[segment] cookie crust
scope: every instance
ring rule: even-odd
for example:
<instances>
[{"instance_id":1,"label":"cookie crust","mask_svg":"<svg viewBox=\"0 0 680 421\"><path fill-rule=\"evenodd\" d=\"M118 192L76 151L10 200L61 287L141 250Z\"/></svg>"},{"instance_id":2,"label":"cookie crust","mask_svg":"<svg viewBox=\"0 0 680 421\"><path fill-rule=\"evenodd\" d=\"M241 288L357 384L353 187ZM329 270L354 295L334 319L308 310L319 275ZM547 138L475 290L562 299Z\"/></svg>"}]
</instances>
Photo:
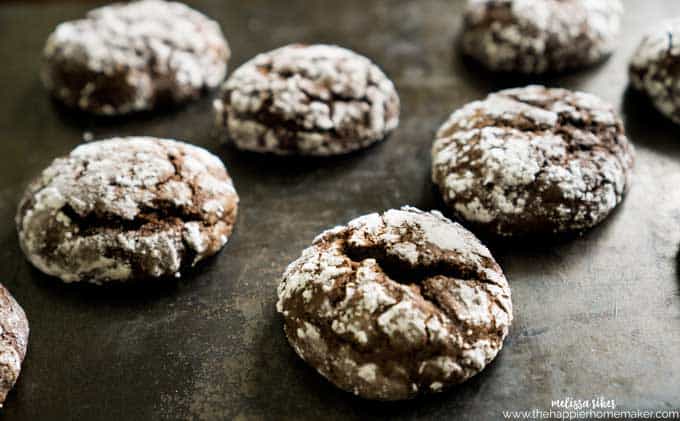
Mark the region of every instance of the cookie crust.
<instances>
[{"instance_id":1,"label":"cookie crust","mask_svg":"<svg viewBox=\"0 0 680 421\"><path fill-rule=\"evenodd\" d=\"M512 321L511 292L502 271L489 252L470 232L436 212L424 212L408 206L398 210L369 214L323 233L286 269L279 287L277 309L283 315L286 336L298 355L338 387L367 399L396 400L412 398L421 394L442 391L448 386L462 382L481 371L499 352Z\"/></svg>"},{"instance_id":2,"label":"cookie crust","mask_svg":"<svg viewBox=\"0 0 680 421\"><path fill-rule=\"evenodd\" d=\"M342 154L366 147L385 138L398 125L399 111L399 99L393 84L381 70L368 59L344 48L328 45L304 45L296 44L283 47L257 56L237 69L223 85L220 99L215 101L216 122L225 132L225 139L240 149L284 155L296 154L321 156Z\"/></svg>"},{"instance_id":3,"label":"cookie crust","mask_svg":"<svg viewBox=\"0 0 680 421\"><path fill-rule=\"evenodd\" d=\"M461 40L463 52L479 61L492 71L515 72L527 74L540 74L584 67L599 62L613 51L620 30L623 7L619 0L469 0L464 19L464 28Z\"/></svg>"},{"instance_id":4,"label":"cookie crust","mask_svg":"<svg viewBox=\"0 0 680 421\"><path fill-rule=\"evenodd\" d=\"M182 103L199 97L203 90L217 87L225 77L230 51L228 45L217 23L183 4L158 0L143 0L138 2L112 4L90 11L84 19L61 23L49 37L44 50L45 64L43 72L44 83L53 96L68 106L99 115L119 115L137 111L149 110L155 107Z\"/></svg>"},{"instance_id":5,"label":"cookie crust","mask_svg":"<svg viewBox=\"0 0 680 421\"><path fill-rule=\"evenodd\" d=\"M8 393L14 386L20 374L22 364L27 351L29 332L29 325L24 311L11 294L4 286L0 284L0 327L1 331L0 338L0 407L2 407Z\"/></svg>"},{"instance_id":6,"label":"cookie crust","mask_svg":"<svg viewBox=\"0 0 680 421\"><path fill-rule=\"evenodd\" d=\"M680 124L680 18L662 23L657 29L645 36L636 50L631 60L629 69L630 79L633 86L648 95L655 107L664 115L677 124Z\"/></svg>"},{"instance_id":7,"label":"cookie crust","mask_svg":"<svg viewBox=\"0 0 680 421\"><path fill-rule=\"evenodd\" d=\"M621 202L630 185L635 151L625 135L622 121L608 104L591 94L534 86L529 87L505 90L489 95L485 100L473 102L454 112L438 131L432 150L432 178L446 202L459 218L480 229L503 236L536 235L581 231L599 223Z\"/></svg>"},{"instance_id":8,"label":"cookie crust","mask_svg":"<svg viewBox=\"0 0 680 421\"><path fill-rule=\"evenodd\" d=\"M105 140L81 145L65 157L56 159L28 188L19 206L16 221L21 247L31 263L43 272L69 282L85 281L99 284L105 282L148 278L179 277L181 271L216 253L225 245L234 225L237 212L238 196L222 162L204 149L172 140L143 137L130 137Z\"/></svg>"}]
</instances>

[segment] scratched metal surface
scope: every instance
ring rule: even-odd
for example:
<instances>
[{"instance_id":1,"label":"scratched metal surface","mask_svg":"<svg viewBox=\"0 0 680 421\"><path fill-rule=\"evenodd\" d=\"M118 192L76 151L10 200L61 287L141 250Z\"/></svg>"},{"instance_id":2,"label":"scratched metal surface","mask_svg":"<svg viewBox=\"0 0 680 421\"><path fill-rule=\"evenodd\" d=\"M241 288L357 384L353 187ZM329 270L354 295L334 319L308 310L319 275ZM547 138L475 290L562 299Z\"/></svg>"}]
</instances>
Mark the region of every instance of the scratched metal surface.
<instances>
[{"instance_id":1,"label":"scratched metal surface","mask_svg":"<svg viewBox=\"0 0 680 421\"><path fill-rule=\"evenodd\" d=\"M459 58L454 46L463 1L426 0L416 1L236 1L204 0L191 3L220 21L233 49L232 69L257 53L294 41L338 43L374 58L396 82L403 104L401 126L388 142L348 157L312 161L276 159L241 153L222 146L213 137L210 97L179 110L113 121L97 120L62 111L49 101L39 81L40 52L46 36L58 22L82 16L92 3L1 3L0 12L0 279L24 306L31 323L30 347L23 372L3 411L5 420L68 419L96 420L141 419L344 419L389 417L396 419L498 419L502 410L549 408L552 398L614 398L618 407L660 409L680 406L680 300L677 259L680 236L680 130L650 110L645 100L627 90L626 62L644 30L666 16L680 15L680 2L669 0L627 1L625 28L617 53L603 65L585 71L535 81L593 92L615 104L622 112L638 155L633 189L621 208L606 222L582 237L553 244L490 244L512 284L516 320L501 355L482 374L444 394L410 402L388 404L364 402L334 388L296 357L282 334L282 321L275 311L275 288L280 274L319 231L365 213L409 204L425 208L441 208L429 180L429 150L433 133L450 111L491 91L529 82L493 76ZM110 288L66 286L31 269L18 248L13 220L16 204L25 184L55 157L66 153L81 141L84 130L96 136L143 134L183 139L208 148L226 161L242 199L236 232L223 252L178 282Z\"/></svg>"}]
</instances>

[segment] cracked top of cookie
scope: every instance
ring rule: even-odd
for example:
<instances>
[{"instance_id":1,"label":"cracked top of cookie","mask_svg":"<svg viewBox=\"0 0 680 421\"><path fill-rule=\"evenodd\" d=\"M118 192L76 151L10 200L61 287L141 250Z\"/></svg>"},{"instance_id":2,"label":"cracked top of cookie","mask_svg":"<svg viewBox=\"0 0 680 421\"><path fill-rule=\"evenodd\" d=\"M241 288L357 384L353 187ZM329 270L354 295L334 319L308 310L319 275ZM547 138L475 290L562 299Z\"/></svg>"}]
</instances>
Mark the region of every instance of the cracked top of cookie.
<instances>
[{"instance_id":1,"label":"cracked top of cookie","mask_svg":"<svg viewBox=\"0 0 680 421\"><path fill-rule=\"evenodd\" d=\"M222 98L216 102L217 119L226 128L230 140L243 149L284 154L294 153L316 155L327 155L348 152L382 139L398 125L399 100L393 84L378 67L368 59L344 48L328 45L303 45L297 44L283 47L257 56L237 69L223 85Z\"/></svg>"},{"instance_id":2,"label":"cracked top of cookie","mask_svg":"<svg viewBox=\"0 0 680 421\"><path fill-rule=\"evenodd\" d=\"M463 35L463 47L466 52L482 61L493 70L541 73L586 65L596 62L613 49L615 39L618 34L623 7L619 0L469 0L465 15L465 31Z\"/></svg>"},{"instance_id":3,"label":"cracked top of cookie","mask_svg":"<svg viewBox=\"0 0 680 421\"><path fill-rule=\"evenodd\" d=\"M463 219L502 235L541 234L579 230L591 227L604 219L621 200L629 186L633 160L633 149L625 135L621 120L610 106L593 95L561 89L550 89L540 86L504 90L490 95L485 100L472 102L454 112L438 131L432 152L433 161L432 176L448 205Z\"/></svg>"},{"instance_id":4,"label":"cracked top of cookie","mask_svg":"<svg viewBox=\"0 0 680 421\"><path fill-rule=\"evenodd\" d=\"M634 87L647 93L657 108L665 115L680 125L680 86L678 82L680 78L680 25L680 18L664 22L645 36L633 55L630 64L630 78Z\"/></svg>"},{"instance_id":5,"label":"cracked top of cookie","mask_svg":"<svg viewBox=\"0 0 680 421\"><path fill-rule=\"evenodd\" d=\"M151 107L160 95L174 97L177 101L196 95L203 88L216 87L224 78L230 50L218 24L204 15L181 3L158 0L142 0L128 3L117 3L92 10L82 19L61 23L49 37L44 52L48 65L44 78L47 85L58 97L72 105L103 114L118 114Z\"/></svg>"},{"instance_id":6,"label":"cracked top of cookie","mask_svg":"<svg viewBox=\"0 0 680 421\"><path fill-rule=\"evenodd\" d=\"M45 273L59 277L65 281L89 281L97 283L105 281L152 277L179 276L180 270L218 251L226 242L235 221L238 197L222 162L204 149L176 141L144 137L129 137L99 141L79 146L66 157L57 159L29 186L19 207L17 224L22 247L30 261Z\"/></svg>"},{"instance_id":7,"label":"cracked top of cookie","mask_svg":"<svg viewBox=\"0 0 680 421\"><path fill-rule=\"evenodd\" d=\"M7 393L11 390L19 376L22 363L26 354L28 342L29 330L29 325L24 311L7 289L2 285L0 285L0 408L5 400Z\"/></svg>"},{"instance_id":8,"label":"cracked top of cookie","mask_svg":"<svg viewBox=\"0 0 680 421\"><path fill-rule=\"evenodd\" d=\"M338 387L370 399L393 400L410 398L422 393L439 391L449 385L462 382L482 370L499 352L512 320L512 307L509 286L500 268L487 249L467 230L436 212L425 212L405 206L400 210L370 214L323 233L287 269L279 287L277 309L284 315L286 335L299 355Z\"/></svg>"}]
</instances>

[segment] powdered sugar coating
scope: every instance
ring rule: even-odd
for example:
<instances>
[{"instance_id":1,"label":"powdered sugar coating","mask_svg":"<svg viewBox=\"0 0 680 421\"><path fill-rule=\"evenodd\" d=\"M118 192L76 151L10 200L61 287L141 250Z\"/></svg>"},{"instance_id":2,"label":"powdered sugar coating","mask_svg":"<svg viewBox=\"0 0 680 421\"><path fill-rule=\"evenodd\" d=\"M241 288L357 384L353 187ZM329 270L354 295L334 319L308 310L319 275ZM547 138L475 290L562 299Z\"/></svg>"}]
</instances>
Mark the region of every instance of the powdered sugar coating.
<instances>
[{"instance_id":1,"label":"powdered sugar coating","mask_svg":"<svg viewBox=\"0 0 680 421\"><path fill-rule=\"evenodd\" d=\"M218 158L203 149L177 141L144 137L113 138L85 144L73 150L70 155L55 160L28 188L20 204L16 220L21 247L30 261L43 272L68 282L85 281L96 283L134 279L180 276L180 271L217 252L224 246L233 228L237 211L238 197L224 166Z\"/></svg>"},{"instance_id":2,"label":"powdered sugar coating","mask_svg":"<svg viewBox=\"0 0 680 421\"><path fill-rule=\"evenodd\" d=\"M345 153L365 147L384 138L398 126L399 100L393 84L378 67L368 59L344 48L328 45L296 45L283 47L257 56L237 69L223 85L221 98L214 103L218 123L226 132L226 137L241 149L279 154L332 155Z\"/></svg>"},{"instance_id":3,"label":"powdered sugar coating","mask_svg":"<svg viewBox=\"0 0 680 421\"><path fill-rule=\"evenodd\" d=\"M657 109L676 123L680 125L680 19L675 19L662 23L644 37L634 54L630 63L630 80L635 88L644 92L648 95Z\"/></svg>"},{"instance_id":4,"label":"powdered sugar coating","mask_svg":"<svg viewBox=\"0 0 680 421\"><path fill-rule=\"evenodd\" d=\"M285 318L284 328L290 343L301 357L337 386L368 399L395 400L411 398L423 393L435 392L464 381L482 370L499 352L512 321L512 307L510 289L502 272L487 249L467 230L436 212L427 213L414 208L405 208L366 215L321 234L286 270L279 286L277 309Z\"/></svg>"},{"instance_id":5,"label":"powdered sugar coating","mask_svg":"<svg viewBox=\"0 0 680 421\"><path fill-rule=\"evenodd\" d=\"M494 71L506 71L536 74L582 67L598 62L613 51L616 39L620 30L623 7L620 0L470 0L465 14L462 41L463 51Z\"/></svg>"},{"instance_id":6,"label":"powdered sugar coating","mask_svg":"<svg viewBox=\"0 0 680 421\"><path fill-rule=\"evenodd\" d=\"M432 150L432 179L439 187L444 199L460 218L500 235L542 234L582 230L598 224L620 203L629 186L633 162L633 150L624 133L622 122L610 106L593 95L561 89L550 89L540 86L505 90L489 95L485 100L473 102L454 112L438 131Z\"/></svg>"},{"instance_id":7,"label":"powdered sugar coating","mask_svg":"<svg viewBox=\"0 0 680 421\"><path fill-rule=\"evenodd\" d=\"M21 365L25 357L27 351L29 331L29 325L25 314L22 308L6 288L0 284L0 407L2 407L8 393L14 386L19 376L21 369Z\"/></svg>"},{"instance_id":8,"label":"powdered sugar coating","mask_svg":"<svg viewBox=\"0 0 680 421\"><path fill-rule=\"evenodd\" d=\"M54 96L69 106L97 114L111 115L151 109L159 103L180 103L198 97L203 89L216 87L224 78L230 53L229 47L217 23L183 4L158 0L143 0L135 2L114 4L91 10L84 19L61 23L49 37L44 50L46 62L43 80Z\"/></svg>"}]
</instances>

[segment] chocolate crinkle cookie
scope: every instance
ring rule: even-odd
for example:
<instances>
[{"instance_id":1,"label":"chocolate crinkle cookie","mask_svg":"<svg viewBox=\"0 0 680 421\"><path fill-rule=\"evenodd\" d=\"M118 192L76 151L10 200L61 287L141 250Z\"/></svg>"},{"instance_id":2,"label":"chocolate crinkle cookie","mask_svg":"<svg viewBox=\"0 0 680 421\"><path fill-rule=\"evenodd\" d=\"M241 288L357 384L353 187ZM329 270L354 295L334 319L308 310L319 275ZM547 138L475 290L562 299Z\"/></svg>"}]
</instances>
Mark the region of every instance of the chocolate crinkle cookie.
<instances>
[{"instance_id":1,"label":"chocolate crinkle cookie","mask_svg":"<svg viewBox=\"0 0 680 421\"><path fill-rule=\"evenodd\" d=\"M472 102L454 112L438 131L432 150L432 177L446 202L458 217L479 228L504 236L574 232L589 228L600 222L619 204L630 185L634 151L625 134L621 120L610 106L592 94L533 86L491 93L485 100Z\"/></svg>"},{"instance_id":2,"label":"chocolate crinkle cookie","mask_svg":"<svg viewBox=\"0 0 680 421\"><path fill-rule=\"evenodd\" d=\"M676 123L680 125L680 19L675 19L661 24L652 32L645 36L635 52L630 64L630 79L635 88L647 94L657 109Z\"/></svg>"},{"instance_id":3,"label":"chocolate crinkle cookie","mask_svg":"<svg viewBox=\"0 0 680 421\"><path fill-rule=\"evenodd\" d=\"M84 19L61 23L49 37L44 51L45 63L43 78L46 86L55 97L70 107L75 107L90 113L104 115L117 115L151 109L157 106L177 104L196 98L206 89L217 87L224 78L230 53L228 45L217 23L183 4L158 0L144 0L136 2L112 4L90 11Z\"/></svg>"},{"instance_id":4,"label":"chocolate crinkle cookie","mask_svg":"<svg viewBox=\"0 0 680 421\"><path fill-rule=\"evenodd\" d=\"M327 45L290 45L257 56L237 69L223 85L221 97L215 104L218 125L226 131L226 138L239 148L252 151L280 154L321 155L344 154L367 146L385 138L398 124L400 103L394 85L379 68L368 59L344 48Z\"/></svg>"},{"instance_id":5,"label":"chocolate crinkle cookie","mask_svg":"<svg viewBox=\"0 0 680 421\"><path fill-rule=\"evenodd\" d=\"M539 74L583 67L599 62L612 52L620 30L623 8L620 0L469 0L464 19L462 46L464 53L474 58L493 71L515 72L529 74Z\"/></svg>"},{"instance_id":6,"label":"chocolate crinkle cookie","mask_svg":"<svg viewBox=\"0 0 680 421\"><path fill-rule=\"evenodd\" d=\"M501 269L486 248L467 230L436 212L424 212L408 206L401 209L366 215L323 233L286 269L279 287L277 308L284 318L284 329L290 343L300 357L338 387L368 399L397 400L412 398L422 394L441 391L451 385L460 383L480 372L493 360L501 349L513 318L510 289Z\"/></svg>"},{"instance_id":7,"label":"chocolate crinkle cookie","mask_svg":"<svg viewBox=\"0 0 680 421\"><path fill-rule=\"evenodd\" d=\"M234 225L237 211L238 196L221 160L203 149L177 141L142 137L130 137L106 140L81 145L65 157L57 159L29 186L19 206L16 220L21 247L29 260L44 273L61 278L65 282L86 281L96 283L144 278L179 277L181 271L216 253L225 245Z\"/></svg>"},{"instance_id":8,"label":"chocolate crinkle cookie","mask_svg":"<svg viewBox=\"0 0 680 421\"><path fill-rule=\"evenodd\" d=\"M0 406L1 408L9 392L14 386L20 374L21 366L27 351L29 332L29 325L24 311L7 289L2 285L0 285L0 399Z\"/></svg>"}]
</instances>

